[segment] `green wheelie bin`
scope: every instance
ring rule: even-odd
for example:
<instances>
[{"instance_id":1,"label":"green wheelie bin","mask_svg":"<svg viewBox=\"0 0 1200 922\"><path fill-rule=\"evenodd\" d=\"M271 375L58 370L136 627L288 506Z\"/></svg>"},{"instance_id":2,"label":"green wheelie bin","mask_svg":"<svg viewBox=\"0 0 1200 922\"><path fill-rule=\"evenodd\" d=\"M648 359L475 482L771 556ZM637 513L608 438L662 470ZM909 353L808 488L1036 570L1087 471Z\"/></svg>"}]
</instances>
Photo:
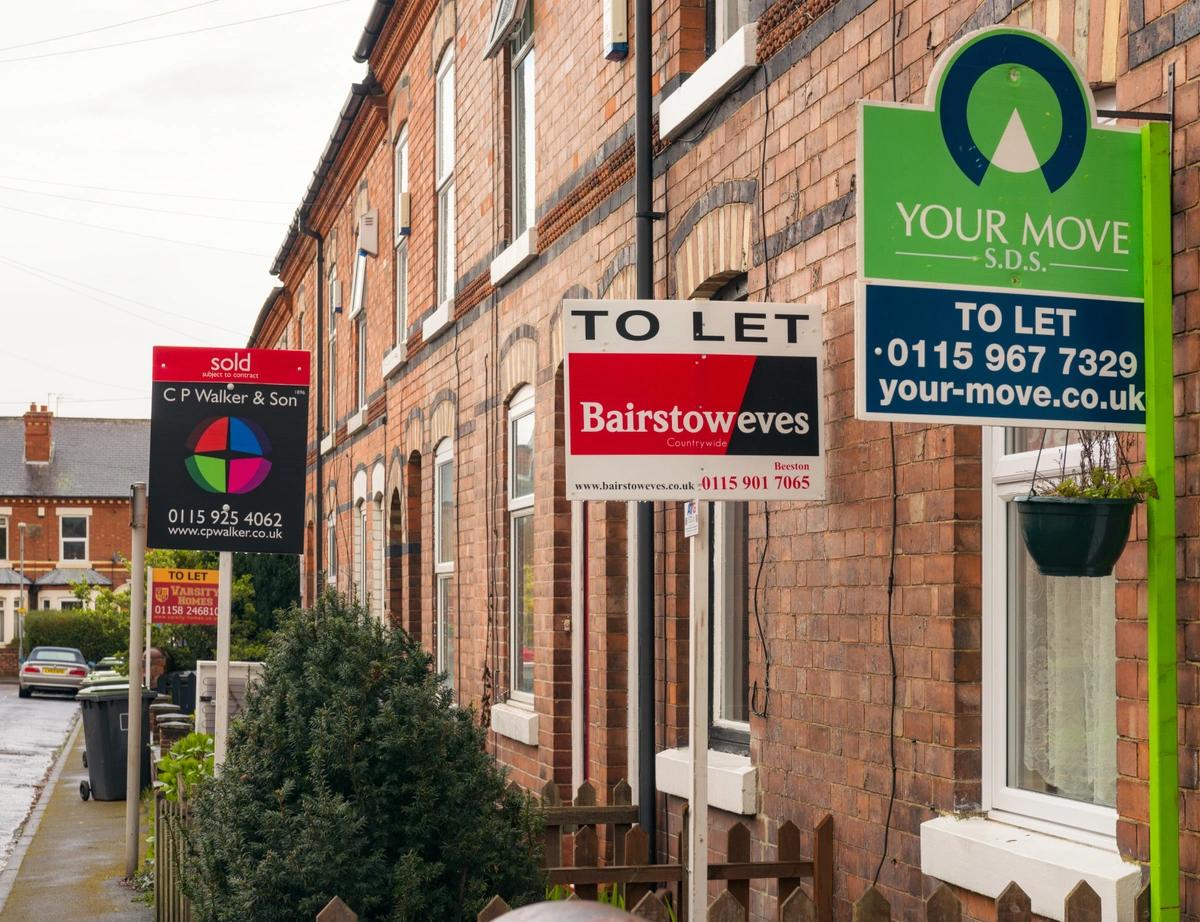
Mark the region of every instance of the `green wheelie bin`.
<instances>
[{"instance_id":1,"label":"green wheelie bin","mask_svg":"<svg viewBox=\"0 0 1200 922\"><path fill-rule=\"evenodd\" d=\"M92 797L105 801L125 799L127 776L128 712L128 683L121 685L97 685L83 689L77 694L83 722L89 780L80 782L80 796L85 801ZM149 704L156 698L156 691L142 689L142 750L140 762L140 779L142 789L150 784Z\"/></svg>"}]
</instances>

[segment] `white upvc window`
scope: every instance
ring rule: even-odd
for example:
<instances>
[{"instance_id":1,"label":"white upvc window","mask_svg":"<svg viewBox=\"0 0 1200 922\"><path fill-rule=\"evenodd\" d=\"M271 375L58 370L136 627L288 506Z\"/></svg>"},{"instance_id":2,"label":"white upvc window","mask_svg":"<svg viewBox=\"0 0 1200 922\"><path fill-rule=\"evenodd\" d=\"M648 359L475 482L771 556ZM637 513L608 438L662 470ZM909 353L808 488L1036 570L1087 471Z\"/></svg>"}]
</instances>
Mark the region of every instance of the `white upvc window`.
<instances>
[{"instance_id":1,"label":"white upvc window","mask_svg":"<svg viewBox=\"0 0 1200 922\"><path fill-rule=\"evenodd\" d=\"M455 481L453 444L450 438L445 438L435 448L434 475L434 564L436 587L436 658L438 671L445 673L447 687L453 690L456 684L456 660L455 611L453 589L456 543Z\"/></svg>"},{"instance_id":2,"label":"white upvc window","mask_svg":"<svg viewBox=\"0 0 1200 922\"><path fill-rule=\"evenodd\" d=\"M1047 577L1040 574L1022 543L1014 498L1029 493L1035 467L1041 473L1078 470L1080 446L1067 444L1061 431L1048 433L1039 459L1042 430L988 428L984 429L983 582L984 806L994 818L1094 845L1115 849L1116 799L1115 578Z\"/></svg>"},{"instance_id":3,"label":"white upvc window","mask_svg":"<svg viewBox=\"0 0 1200 922\"><path fill-rule=\"evenodd\" d=\"M336 534L336 514L332 512L327 516L326 527L326 570L327 576L326 581L328 586L336 586L337 582L338 561Z\"/></svg>"},{"instance_id":4,"label":"white upvc window","mask_svg":"<svg viewBox=\"0 0 1200 922\"><path fill-rule=\"evenodd\" d=\"M356 395L357 405L360 409L366 406L368 393L367 388L367 313L361 312L356 319Z\"/></svg>"},{"instance_id":5,"label":"white upvc window","mask_svg":"<svg viewBox=\"0 0 1200 922\"><path fill-rule=\"evenodd\" d=\"M715 743L741 747L749 744L749 621L751 605L747 524L749 515L749 504L745 502L714 502L710 525L713 534L712 631L711 737Z\"/></svg>"},{"instance_id":6,"label":"white upvc window","mask_svg":"<svg viewBox=\"0 0 1200 922\"><path fill-rule=\"evenodd\" d=\"M330 298L328 341L328 366L326 375L328 402L327 411L328 427L331 431L337 427L337 317L341 306L337 299L340 291L338 283L336 266L331 266L328 279Z\"/></svg>"},{"instance_id":7,"label":"white upvc window","mask_svg":"<svg viewBox=\"0 0 1200 922\"><path fill-rule=\"evenodd\" d=\"M439 308L453 298L455 286L456 256L455 153L455 76L454 50L451 46L444 54L437 70L436 85L435 181L437 193L437 300Z\"/></svg>"},{"instance_id":8,"label":"white upvc window","mask_svg":"<svg viewBox=\"0 0 1200 922\"><path fill-rule=\"evenodd\" d=\"M526 386L519 390L510 403L508 417L508 470L510 646L510 697L517 702L532 705L534 688L534 594L533 589L534 547L534 393L532 387Z\"/></svg>"},{"instance_id":9,"label":"white upvc window","mask_svg":"<svg viewBox=\"0 0 1200 922\"><path fill-rule=\"evenodd\" d=\"M356 251L352 277L351 298L349 316L353 318L358 316L365 306L366 282L368 252L360 247Z\"/></svg>"},{"instance_id":10,"label":"white upvc window","mask_svg":"<svg viewBox=\"0 0 1200 922\"><path fill-rule=\"evenodd\" d=\"M66 562L85 562L89 560L88 545L88 515L68 514L59 515L60 527L60 549L59 560Z\"/></svg>"},{"instance_id":11,"label":"white upvc window","mask_svg":"<svg viewBox=\"0 0 1200 922\"><path fill-rule=\"evenodd\" d=\"M368 609L370 605L368 589L369 583L368 528L367 503L361 499L356 505L353 523L354 530L353 591L355 601Z\"/></svg>"},{"instance_id":12,"label":"white upvc window","mask_svg":"<svg viewBox=\"0 0 1200 922\"><path fill-rule=\"evenodd\" d=\"M709 42L706 50L709 54L734 35L737 31L750 22L749 0L707 0Z\"/></svg>"},{"instance_id":13,"label":"white upvc window","mask_svg":"<svg viewBox=\"0 0 1200 922\"><path fill-rule=\"evenodd\" d=\"M409 190L408 169L409 159L407 126L400 133L395 146L395 185L396 189L395 210L395 295L394 346L400 346L406 343L409 320L407 307L408 243L407 223L410 219L408 214Z\"/></svg>"},{"instance_id":14,"label":"white upvc window","mask_svg":"<svg viewBox=\"0 0 1200 922\"><path fill-rule=\"evenodd\" d=\"M512 239L516 239L535 223L535 60L533 36L533 0L528 1L521 21L510 38L511 58L512 159L511 164L511 189L513 222Z\"/></svg>"},{"instance_id":15,"label":"white upvc window","mask_svg":"<svg viewBox=\"0 0 1200 922\"><path fill-rule=\"evenodd\" d=\"M0 560L9 560L8 541L9 528L8 525L9 520L7 516L0 516Z\"/></svg>"}]
</instances>

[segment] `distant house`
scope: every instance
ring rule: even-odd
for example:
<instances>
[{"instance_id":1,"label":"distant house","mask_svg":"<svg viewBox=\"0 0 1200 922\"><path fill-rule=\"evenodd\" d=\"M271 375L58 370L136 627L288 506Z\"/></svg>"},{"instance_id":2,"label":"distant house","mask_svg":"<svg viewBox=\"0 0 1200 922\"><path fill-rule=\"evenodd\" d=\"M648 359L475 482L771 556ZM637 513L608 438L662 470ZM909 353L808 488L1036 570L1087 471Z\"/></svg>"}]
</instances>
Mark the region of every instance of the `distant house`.
<instances>
[{"instance_id":1,"label":"distant house","mask_svg":"<svg viewBox=\"0 0 1200 922\"><path fill-rule=\"evenodd\" d=\"M29 608L66 608L78 604L71 585L83 581L95 586L122 586L129 578L122 559L130 556L130 485L148 477L149 420L56 417L44 406L32 405L22 417L0 417L0 643L7 643L16 635L15 611L21 600L21 564ZM21 525L24 529L24 556L21 552Z\"/></svg>"}]
</instances>

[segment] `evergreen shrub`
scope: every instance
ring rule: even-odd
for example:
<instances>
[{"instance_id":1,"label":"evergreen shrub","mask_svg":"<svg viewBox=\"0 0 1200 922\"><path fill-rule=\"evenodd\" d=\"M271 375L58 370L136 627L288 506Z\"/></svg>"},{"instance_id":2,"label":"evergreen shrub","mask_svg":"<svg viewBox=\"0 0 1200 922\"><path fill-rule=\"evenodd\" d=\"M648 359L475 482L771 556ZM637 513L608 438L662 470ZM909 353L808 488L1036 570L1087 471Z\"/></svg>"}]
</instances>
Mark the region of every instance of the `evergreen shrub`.
<instances>
[{"instance_id":1,"label":"evergreen shrub","mask_svg":"<svg viewBox=\"0 0 1200 922\"><path fill-rule=\"evenodd\" d=\"M218 777L197 787L190 798L193 811L185 884L197 922L279 922L312 919L337 894L366 922L471 922L493 894L515 905L535 901L545 892L538 851L540 820L530 797L507 788L503 773L485 750L485 737L468 709L455 708L427 654L401 630L386 630L360 608L329 594L313 610L290 610L273 640L263 676L231 731L228 757Z\"/></svg>"},{"instance_id":2,"label":"evergreen shrub","mask_svg":"<svg viewBox=\"0 0 1200 922\"><path fill-rule=\"evenodd\" d=\"M87 660L93 662L128 649L129 641L129 628L128 615L77 609L62 610L31 610L24 618L25 648L27 652L36 646L59 646L79 649Z\"/></svg>"}]
</instances>

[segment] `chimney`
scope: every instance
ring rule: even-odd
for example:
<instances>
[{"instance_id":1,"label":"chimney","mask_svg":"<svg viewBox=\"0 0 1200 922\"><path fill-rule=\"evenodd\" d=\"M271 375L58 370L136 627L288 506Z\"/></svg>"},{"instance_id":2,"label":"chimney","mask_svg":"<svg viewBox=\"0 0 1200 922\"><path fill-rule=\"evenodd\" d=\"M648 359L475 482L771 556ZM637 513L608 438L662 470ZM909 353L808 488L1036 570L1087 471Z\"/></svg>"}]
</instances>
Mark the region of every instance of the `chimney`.
<instances>
[{"instance_id":1,"label":"chimney","mask_svg":"<svg viewBox=\"0 0 1200 922\"><path fill-rule=\"evenodd\" d=\"M39 408L37 404L31 404L29 409L24 415L25 437L25 463L49 464L51 458L52 445L51 434L52 415L45 404Z\"/></svg>"}]
</instances>

